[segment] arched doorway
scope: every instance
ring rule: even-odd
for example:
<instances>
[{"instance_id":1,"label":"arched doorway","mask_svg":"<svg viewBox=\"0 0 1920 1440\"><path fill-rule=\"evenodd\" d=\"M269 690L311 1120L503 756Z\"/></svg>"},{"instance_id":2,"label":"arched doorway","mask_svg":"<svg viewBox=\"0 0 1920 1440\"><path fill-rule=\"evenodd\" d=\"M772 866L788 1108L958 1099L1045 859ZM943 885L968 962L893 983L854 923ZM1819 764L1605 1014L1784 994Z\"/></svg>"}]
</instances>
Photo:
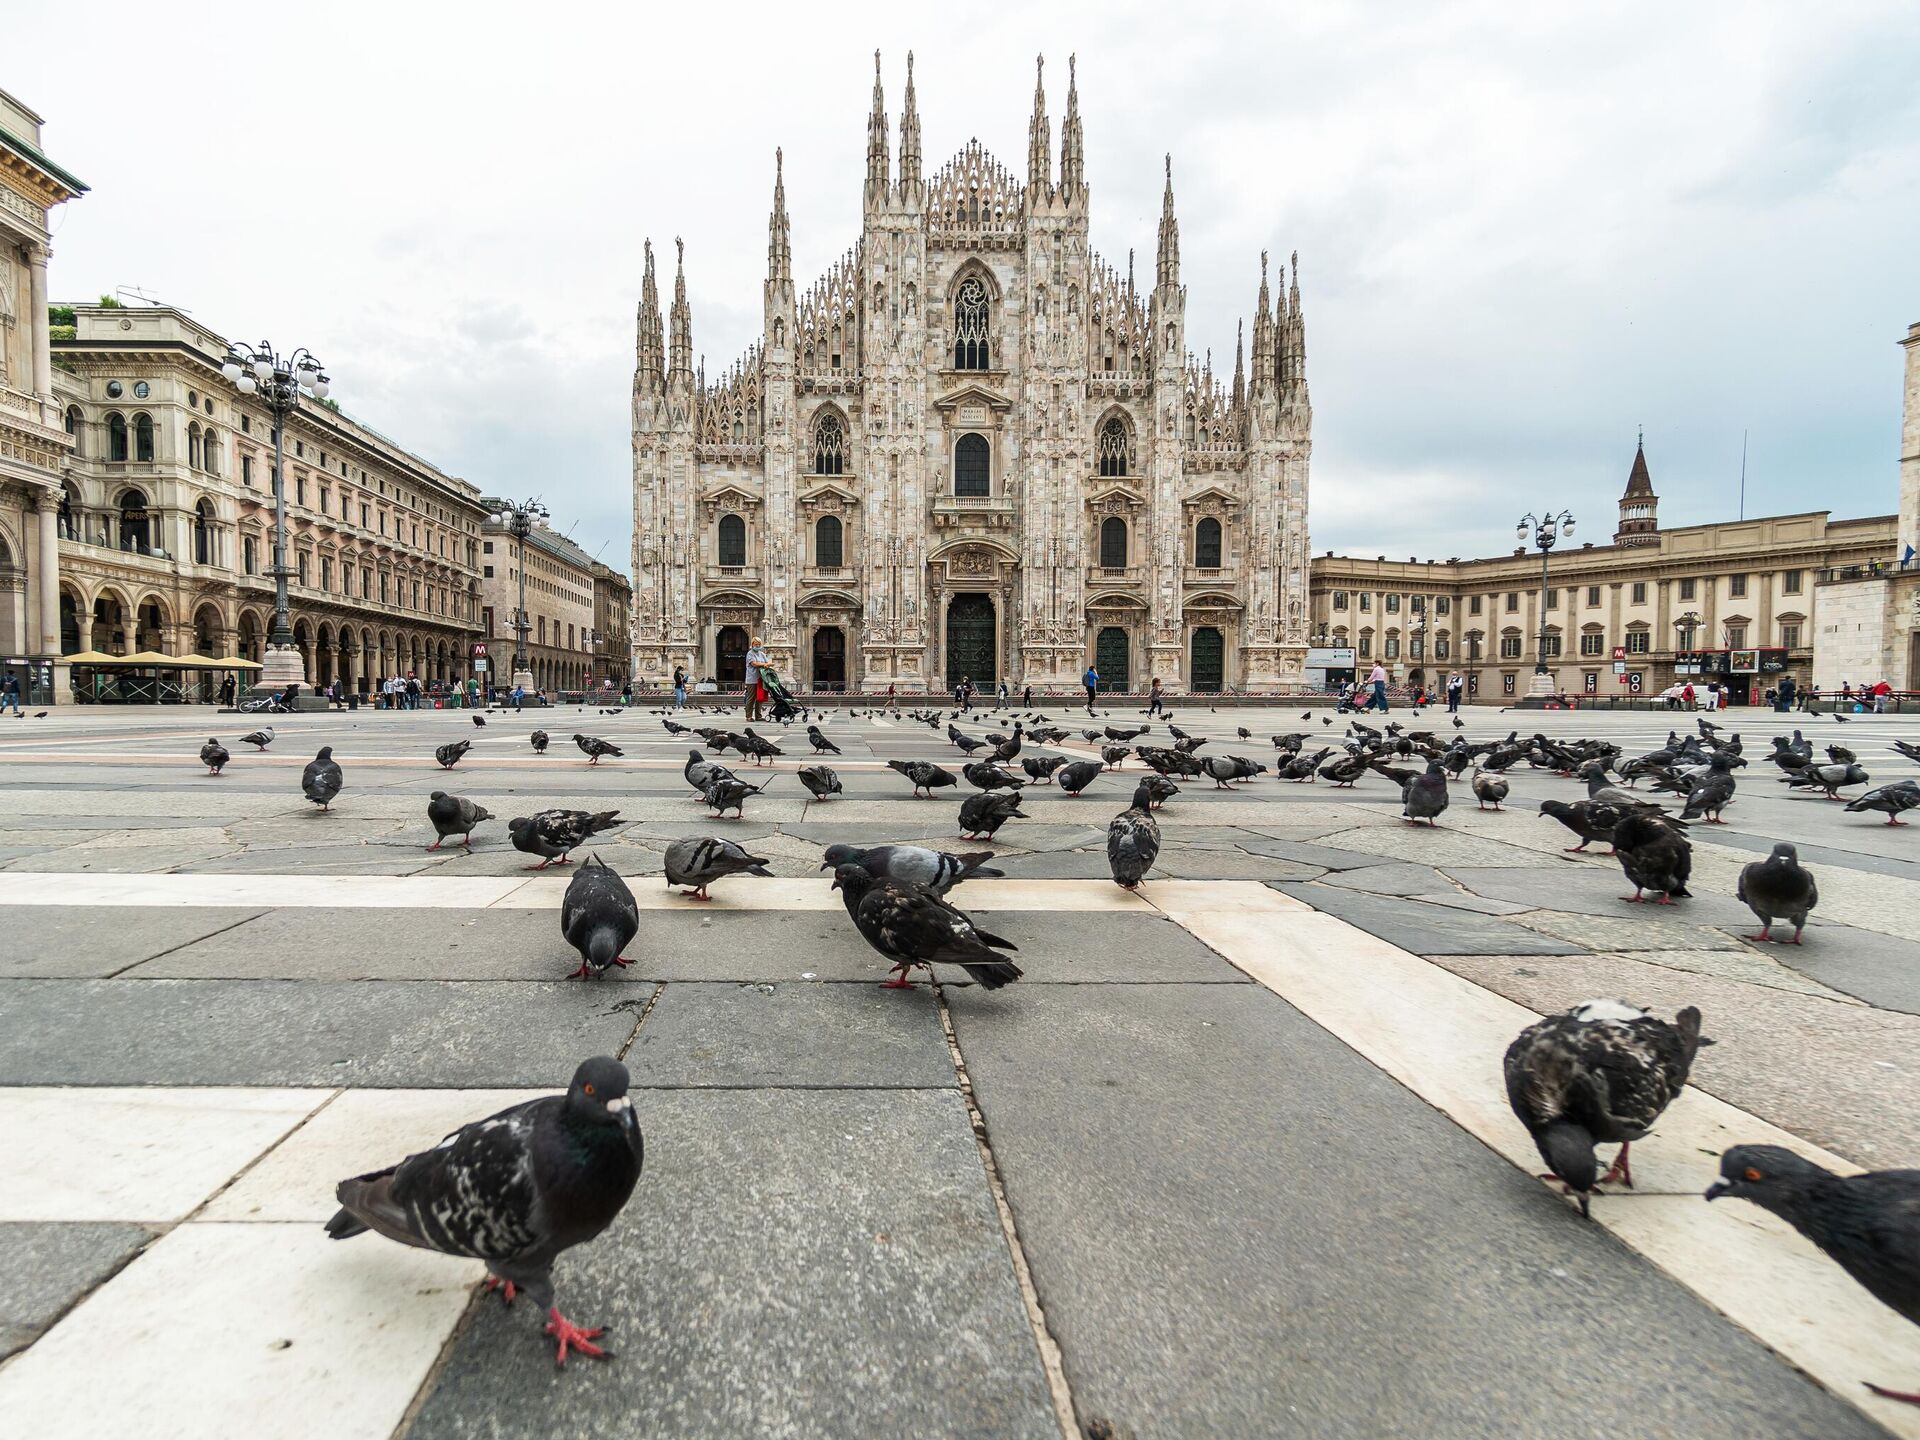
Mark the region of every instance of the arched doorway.
<instances>
[{"instance_id":1,"label":"arched doorway","mask_svg":"<svg viewBox=\"0 0 1920 1440\"><path fill-rule=\"evenodd\" d=\"M1130 687L1130 662L1129 639L1126 631L1118 627L1105 627L1096 636L1095 663L1100 679L1100 690L1124 691Z\"/></svg>"},{"instance_id":2,"label":"arched doorway","mask_svg":"<svg viewBox=\"0 0 1920 1440\"><path fill-rule=\"evenodd\" d=\"M1219 692L1224 686L1224 637L1218 629L1210 626L1197 629L1193 632L1191 644L1191 686L1197 692Z\"/></svg>"},{"instance_id":3,"label":"arched doorway","mask_svg":"<svg viewBox=\"0 0 1920 1440\"><path fill-rule=\"evenodd\" d=\"M836 626L826 626L814 630L812 650L812 687L816 690L844 691L846 679L846 644L843 630Z\"/></svg>"},{"instance_id":4,"label":"arched doorway","mask_svg":"<svg viewBox=\"0 0 1920 1440\"><path fill-rule=\"evenodd\" d=\"M79 604L74 594L63 587L60 593L60 619L61 651L63 655L75 654L88 647L90 641L83 641L78 613Z\"/></svg>"},{"instance_id":5,"label":"arched doorway","mask_svg":"<svg viewBox=\"0 0 1920 1440\"><path fill-rule=\"evenodd\" d=\"M996 621L992 600L984 593L968 592L954 595L949 602L946 626L946 678L949 688L965 677L981 690L990 689L997 681L995 633Z\"/></svg>"},{"instance_id":6,"label":"arched doorway","mask_svg":"<svg viewBox=\"0 0 1920 1440\"><path fill-rule=\"evenodd\" d=\"M745 685L745 659L750 639L745 628L738 626L724 626L719 629L716 638L716 679L722 690Z\"/></svg>"}]
</instances>

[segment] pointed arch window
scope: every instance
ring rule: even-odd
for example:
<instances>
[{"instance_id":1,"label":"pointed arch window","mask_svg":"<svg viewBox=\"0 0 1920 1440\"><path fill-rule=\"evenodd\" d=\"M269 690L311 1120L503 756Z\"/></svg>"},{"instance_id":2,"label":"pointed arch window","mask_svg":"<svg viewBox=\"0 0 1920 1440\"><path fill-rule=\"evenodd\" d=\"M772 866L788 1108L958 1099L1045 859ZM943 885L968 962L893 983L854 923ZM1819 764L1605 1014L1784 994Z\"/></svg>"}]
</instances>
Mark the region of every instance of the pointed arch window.
<instances>
[{"instance_id":1,"label":"pointed arch window","mask_svg":"<svg viewBox=\"0 0 1920 1440\"><path fill-rule=\"evenodd\" d=\"M1127 563L1128 539L1126 522L1118 517L1109 517L1103 521L1100 534L1100 562L1103 569L1124 569Z\"/></svg>"},{"instance_id":2,"label":"pointed arch window","mask_svg":"<svg viewBox=\"0 0 1920 1440\"><path fill-rule=\"evenodd\" d=\"M1127 476L1130 472L1130 459L1131 443L1128 428L1121 418L1116 415L1109 418L1102 424L1097 442L1098 474L1102 476Z\"/></svg>"},{"instance_id":3,"label":"pointed arch window","mask_svg":"<svg viewBox=\"0 0 1920 1440\"><path fill-rule=\"evenodd\" d=\"M1199 569L1219 569L1222 562L1222 529L1219 521L1211 516L1199 520L1195 534L1195 564Z\"/></svg>"},{"instance_id":4,"label":"pointed arch window","mask_svg":"<svg viewBox=\"0 0 1920 1440\"><path fill-rule=\"evenodd\" d=\"M739 515L731 514L721 517L718 525L717 540L718 563L723 566L739 567L746 565L746 531L744 521Z\"/></svg>"},{"instance_id":5,"label":"pointed arch window","mask_svg":"<svg viewBox=\"0 0 1920 1440\"><path fill-rule=\"evenodd\" d=\"M955 344L954 353L954 369L982 371L990 368L989 299L986 287L977 276L969 276L957 289L953 303Z\"/></svg>"},{"instance_id":6,"label":"pointed arch window","mask_svg":"<svg viewBox=\"0 0 1920 1440\"><path fill-rule=\"evenodd\" d=\"M843 535L842 523L837 517L829 515L820 518L816 525L815 547L816 565L823 569L837 569L842 565Z\"/></svg>"},{"instance_id":7,"label":"pointed arch window","mask_svg":"<svg viewBox=\"0 0 1920 1440\"><path fill-rule=\"evenodd\" d=\"M844 473L846 441L845 428L838 414L831 410L821 414L815 426L814 441L814 474L839 476Z\"/></svg>"}]
</instances>

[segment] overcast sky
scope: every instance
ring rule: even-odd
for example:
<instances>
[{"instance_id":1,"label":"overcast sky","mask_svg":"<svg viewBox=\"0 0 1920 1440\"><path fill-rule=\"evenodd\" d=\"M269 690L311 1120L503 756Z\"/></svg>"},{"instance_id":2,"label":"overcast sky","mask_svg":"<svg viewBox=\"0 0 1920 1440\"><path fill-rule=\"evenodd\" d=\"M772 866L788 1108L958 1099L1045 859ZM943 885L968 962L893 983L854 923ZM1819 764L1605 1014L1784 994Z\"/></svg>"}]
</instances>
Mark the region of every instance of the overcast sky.
<instances>
[{"instance_id":1,"label":"overcast sky","mask_svg":"<svg viewBox=\"0 0 1920 1440\"><path fill-rule=\"evenodd\" d=\"M1335 6L668 6L156 5L9 5L3 85L47 118L47 152L94 188L57 215L52 291L70 300L135 285L223 332L317 351L345 408L486 491L543 495L561 527L624 570L630 514L628 405L642 238L686 237L695 348L716 373L758 335L774 146L785 146L796 277L803 285L857 238L873 49L882 48L895 151L905 52L913 48L928 174L974 135L1022 176L1037 52L1045 52L1056 167L1069 52L1077 51L1096 250L1150 278L1164 151L1172 152L1192 346L1230 369L1235 323L1252 306L1261 248L1300 252L1315 419L1311 514L1315 549L1420 558L1499 553L1521 510L1570 506L1594 541L1609 537L1640 425L1667 525L1733 517L1747 431L1747 514L1825 507L1848 516L1895 510L1902 336L1920 310L1920 5L1879 5Z\"/></svg>"}]
</instances>

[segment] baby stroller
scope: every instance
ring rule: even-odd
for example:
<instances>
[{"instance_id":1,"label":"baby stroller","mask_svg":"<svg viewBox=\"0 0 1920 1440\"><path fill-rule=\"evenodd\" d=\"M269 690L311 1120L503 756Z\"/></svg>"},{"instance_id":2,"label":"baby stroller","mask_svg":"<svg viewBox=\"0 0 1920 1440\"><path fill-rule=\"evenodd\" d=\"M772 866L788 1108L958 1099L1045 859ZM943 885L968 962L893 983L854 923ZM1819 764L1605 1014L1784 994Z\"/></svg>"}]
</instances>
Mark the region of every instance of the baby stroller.
<instances>
[{"instance_id":1,"label":"baby stroller","mask_svg":"<svg viewBox=\"0 0 1920 1440\"><path fill-rule=\"evenodd\" d=\"M766 667L761 668L761 683L770 706L770 713L775 722L785 724L798 717L799 712L774 671Z\"/></svg>"}]
</instances>

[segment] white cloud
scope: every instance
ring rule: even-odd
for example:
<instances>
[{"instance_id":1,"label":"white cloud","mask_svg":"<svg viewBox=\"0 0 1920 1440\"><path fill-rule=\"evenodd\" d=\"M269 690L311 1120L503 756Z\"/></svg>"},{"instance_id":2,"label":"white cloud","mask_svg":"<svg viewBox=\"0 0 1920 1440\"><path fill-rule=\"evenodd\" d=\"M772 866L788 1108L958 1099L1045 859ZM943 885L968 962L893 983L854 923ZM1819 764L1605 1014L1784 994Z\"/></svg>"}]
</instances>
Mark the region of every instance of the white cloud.
<instances>
[{"instance_id":1,"label":"white cloud","mask_svg":"<svg viewBox=\"0 0 1920 1440\"><path fill-rule=\"evenodd\" d=\"M1163 152L1173 152L1192 345L1229 369L1236 320L1252 304L1260 249L1301 251L1315 411L1314 545L1369 554L1499 553L1521 509L1567 505L1604 535L1642 423L1667 523L1717 519L1735 505L1741 430L1749 431L1749 512L1827 507L1855 515L1893 508L1901 335L1920 310L1912 237L1920 231L1920 10L1900 4L1517 7L1507 4L1186 7L1176 25L1157 4L976 9L957 27L941 12L878 4L799 12L789 7L463 7L456 26L438 8L338 3L317 23L299 13L203 5L154 24L151 6L106 0L10 16L9 51L41 60L7 82L48 118L48 152L95 187L59 218L53 286L66 297L137 283L228 333L309 345L328 360L347 408L490 493L542 494L581 540L623 564L629 508L628 403L642 236L652 235L671 289L672 236L687 237L696 348L717 372L757 335L774 146L785 146L796 270L803 285L857 238L872 48L885 49L888 112L897 125L906 49L913 47L929 171L974 135L1023 173L1035 50L1045 50L1056 163L1069 51L1077 50L1098 250L1150 278ZM113 36L138 37L138 69L105 53ZM154 106L155 85L192 88L197 104Z\"/></svg>"}]
</instances>

